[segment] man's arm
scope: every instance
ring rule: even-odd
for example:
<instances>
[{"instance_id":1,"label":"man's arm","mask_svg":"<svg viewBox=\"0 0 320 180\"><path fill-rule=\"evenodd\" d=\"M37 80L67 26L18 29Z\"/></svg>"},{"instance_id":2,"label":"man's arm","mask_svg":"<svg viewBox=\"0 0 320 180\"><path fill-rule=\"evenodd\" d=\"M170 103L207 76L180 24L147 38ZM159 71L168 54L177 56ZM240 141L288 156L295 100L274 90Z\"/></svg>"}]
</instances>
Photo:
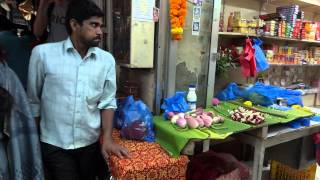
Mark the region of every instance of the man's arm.
<instances>
[{"instance_id":1,"label":"man's arm","mask_svg":"<svg viewBox=\"0 0 320 180\"><path fill-rule=\"evenodd\" d=\"M102 133L103 141L101 149L101 152L105 158L109 157L112 154L114 154L121 158L125 157L129 157L129 155L128 151L124 148L113 142L112 137L112 129L113 123L114 109L116 109L116 101L115 97L116 91L116 81L115 62L116 61L112 60L112 65L108 71L108 72L106 76L104 88L102 97L98 106L101 112L102 126Z\"/></svg>"},{"instance_id":2,"label":"man's arm","mask_svg":"<svg viewBox=\"0 0 320 180\"><path fill-rule=\"evenodd\" d=\"M48 9L51 3L55 1L53 0L40 0L40 1L37 13L33 26L33 32L36 37L39 38L42 36L47 27L49 19L48 18Z\"/></svg>"},{"instance_id":3,"label":"man's arm","mask_svg":"<svg viewBox=\"0 0 320 180\"><path fill-rule=\"evenodd\" d=\"M112 127L113 117L114 111L112 110L104 109L106 110L101 110L102 120L102 128L103 136L102 153L105 158L109 157L111 154L115 154L116 155L120 158L128 158L129 156L128 150L124 148L113 142L112 137Z\"/></svg>"},{"instance_id":4,"label":"man's arm","mask_svg":"<svg viewBox=\"0 0 320 180\"><path fill-rule=\"evenodd\" d=\"M35 47L32 52L30 59L28 73L27 94L31 109L33 117L35 117L35 121L39 127L40 117L40 100L44 79L44 71L43 62L40 55L39 48Z\"/></svg>"},{"instance_id":5,"label":"man's arm","mask_svg":"<svg viewBox=\"0 0 320 180\"><path fill-rule=\"evenodd\" d=\"M113 110L103 109L102 111L101 109L102 124L103 140L110 142L112 142L112 124L114 113L114 111Z\"/></svg>"}]
</instances>

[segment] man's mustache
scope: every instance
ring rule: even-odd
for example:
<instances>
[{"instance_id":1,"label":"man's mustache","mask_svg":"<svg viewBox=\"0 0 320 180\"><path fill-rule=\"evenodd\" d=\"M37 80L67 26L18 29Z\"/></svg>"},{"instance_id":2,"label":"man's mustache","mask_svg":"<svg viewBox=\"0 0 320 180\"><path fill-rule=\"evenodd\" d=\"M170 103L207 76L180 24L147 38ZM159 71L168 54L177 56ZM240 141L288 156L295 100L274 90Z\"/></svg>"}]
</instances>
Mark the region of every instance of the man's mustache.
<instances>
[{"instance_id":1,"label":"man's mustache","mask_svg":"<svg viewBox=\"0 0 320 180\"><path fill-rule=\"evenodd\" d=\"M93 39L95 40L102 40L102 37L100 36L98 36Z\"/></svg>"}]
</instances>

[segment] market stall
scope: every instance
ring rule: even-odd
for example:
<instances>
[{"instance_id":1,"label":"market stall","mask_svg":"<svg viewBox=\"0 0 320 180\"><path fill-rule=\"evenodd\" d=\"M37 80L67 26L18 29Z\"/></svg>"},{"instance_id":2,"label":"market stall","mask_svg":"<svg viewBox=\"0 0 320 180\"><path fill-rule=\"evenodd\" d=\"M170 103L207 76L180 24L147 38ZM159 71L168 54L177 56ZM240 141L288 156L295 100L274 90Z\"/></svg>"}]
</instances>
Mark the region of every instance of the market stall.
<instances>
[{"instance_id":1,"label":"market stall","mask_svg":"<svg viewBox=\"0 0 320 180\"><path fill-rule=\"evenodd\" d=\"M169 121L160 116L154 118L155 127L156 131L157 142L163 146L171 155L175 156L179 155L182 150L185 146L189 140L194 139L216 139L214 140L224 139L233 134L239 133L255 129L271 126L271 125L291 122L300 118L309 117L315 115L310 112L306 112L302 110L295 109L285 112L280 111L259 106L253 106L257 109L263 111L266 116L265 120L263 123L255 125L248 124L232 120L231 116L229 112L241 106L236 102L222 102L220 105L205 109L208 111L215 111L219 115L224 116L224 122L215 127L201 128L189 128L183 129L179 128L174 125Z\"/></svg>"},{"instance_id":2,"label":"market stall","mask_svg":"<svg viewBox=\"0 0 320 180\"><path fill-rule=\"evenodd\" d=\"M156 164L154 160L150 159L146 159L142 156L135 156L136 150L140 149L139 153L152 153L152 157L157 156L154 152L163 152L160 148L160 145L167 153L161 153L161 159L170 157L179 159L187 157L182 155L183 149L187 148L187 144L192 141L210 141L224 140L230 137L238 139L242 142L252 145L255 149L254 154L253 179L261 179L262 164L265 148L310 135L318 131L320 127L319 116L316 115L316 109L311 109L300 106L289 107L281 105L275 105L276 99L268 99L271 97L255 94L251 100L256 102L263 97L264 99L263 103L269 100L274 101L270 107L259 105L248 100L238 99L239 97L220 102L216 99L213 100L213 104L209 107L205 109L198 108L194 111L190 110L180 111L177 109L183 109L184 105L187 101L183 98L178 100L174 97L168 98L163 105L165 112L163 116L152 117L155 128L155 133L156 141L159 145L142 142L129 142L133 144L127 147L135 154L134 158L130 160L120 160L114 157L111 160L114 175L118 177L121 174L126 174L126 168L131 169L132 173L137 173L143 170L129 168L128 165L132 163L134 164L140 161L144 163L152 162ZM147 127L143 124L149 124L146 118L144 123L136 127L140 127L127 129L132 133L126 133L126 128L121 128L122 133L121 137L138 139L137 137L143 138L147 136L134 135L139 133L149 134L142 130ZM124 104L123 119L131 121L129 117L132 112L141 114L132 101L131 110L125 111L126 104ZM178 111L171 112L165 111L173 107ZM211 124L206 124L205 120L212 118ZM156 151L144 149L151 144L150 149L156 148ZM244 92L251 92L253 88L244 90ZM287 90L278 88L277 90L287 92ZM135 118L145 119L141 115ZM280 130L275 129L276 126L281 126ZM177 102L171 102L174 98ZM162 171L159 167L157 172ZM201 120L205 123L201 125ZM180 122L184 119L185 123ZM178 161L173 164L179 164ZM121 118L117 122L121 122ZM190 120L194 120L193 124ZM168 102L172 103L170 106ZM213 123L214 118L216 122ZM222 90L222 94L225 94ZM141 147L142 149L136 147Z\"/></svg>"},{"instance_id":3,"label":"market stall","mask_svg":"<svg viewBox=\"0 0 320 180\"><path fill-rule=\"evenodd\" d=\"M317 74L315 73L318 63L317 45L319 41L316 36L318 29L314 27L318 24L310 21L317 20L313 14L317 8L312 6L318 5L312 1L275 1L269 2L249 0L243 1L219 1L200 1L186 1L186 5L170 7L175 1L160 2L160 16L164 18L160 20L161 35L167 29L171 30L171 41L168 42L169 46L168 54L158 55L160 64L165 59L166 66L163 78L157 77L158 81L165 80L165 97L172 97L177 90L186 91L189 84L195 84L198 97L197 104L203 106L205 112L212 112L216 115L224 118L224 122L208 127L197 127L181 124L181 119L178 123L174 123L165 116L155 116L153 121L155 128L156 142L173 157L177 157L197 141L206 143L205 151L209 150L209 142L223 141L229 138L237 138L241 140L243 136L250 134L251 139L258 138L250 144L255 146L254 167L253 179L261 179L261 164L264 148L268 147L312 134L318 130L318 121L315 117L315 112L306 111L300 101L292 103L285 97L274 94L273 104L290 108L296 104L302 105L288 110L281 110L256 103L249 98L240 98L251 101L252 105L235 99L224 100L217 106L211 106L212 97L222 91L229 82L245 85L253 84L257 81L280 88L297 89L304 87L303 91L293 93L302 98L304 105L317 105ZM247 122L236 116L242 116L241 111L249 111L256 116L264 116L263 121L259 118L252 119ZM309 93L316 97L311 100L312 104L306 103L305 95ZM266 56L260 62L252 56L259 47L259 58ZM163 36L160 41L159 53L165 45ZM158 98L156 106L160 107L161 102ZM231 52L237 54L237 57L231 57ZM188 113L185 111L175 111L175 113ZM282 133L276 131L279 125ZM180 20L186 15L186 20ZM245 59L253 62L246 63ZM182 118L188 119L190 117L184 116ZM163 92L158 91L158 96ZM251 54L248 58L246 53ZM171 24L168 28L166 24ZM268 69L265 73L260 73ZM227 74L227 78L222 74Z\"/></svg>"},{"instance_id":4,"label":"market stall","mask_svg":"<svg viewBox=\"0 0 320 180\"><path fill-rule=\"evenodd\" d=\"M283 143L312 135L320 130L319 119L315 110L303 107L318 104L320 51L320 24L317 20L316 12L320 10L320 3L310 0L279 1L233 0L186 0L182 1L168 0L130 2L124 1L99 1L100 7L104 7L108 15L105 19L108 29L104 34L103 48L113 51L116 58L120 77L118 81L118 99L126 99L123 104L119 103L114 125L117 129L113 134L115 141L131 151L132 159L120 159L112 155L108 161L113 176L118 179L185 179L189 160L188 155L194 155L194 142L203 142L203 151L210 151L210 143L223 142L232 138L254 147L253 168L253 179L261 179L265 149ZM10 61L24 83L28 61L15 62L22 56L26 60L33 46L30 42L34 39L27 39L18 32L0 32L0 40L7 38L11 43L2 42L8 49ZM173 97L177 91L186 91L189 85L189 93L184 95L179 103L184 103L177 109L167 109L166 99ZM257 91L245 93L234 91L235 85L247 90L258 86ZM140 96L143 101L128 100L124 97L132 94L137 100ZM20 48L10 48L14 42L19 40ZM267 90L259 91L264 85L268 86ZM149 11L138 13L143 7ZM285 93L279 93L273 89L280 89ZM160 19L152 14L160 13ZM300 159L301 165L303 160L301 150ZM227 86L230 82L234 82L232 86ZM14 34L14 41L9 39ZM165 105L160 112L161 104Z\"/></svg>"},{"instance_id":5,"label":"market stall","mask_svg":"<svg viewBox=\"0 0 320 180\"><path fill-rule=\"evenodd\" d=\"M223 90L228 83L233 82L244 85L254 84L257 80L266 84L288 89L297 89L301 92L303 104L307 106L316 106L318 102L318 65L319 59L317 55L317 50L319 42L317 38L317 15L315 12L319 10L319 4L314 1L253 1L249 0L243 1L214 1L214 8L212 26L209 64L206 102L207 106L206 110L210 110L212 94L216 94ZM245 124L244 131L235 129L231 133L236 134L240 134L257 129L267 129L263 127L287 126L284 124L290 122L291 128L296 124L296 120L302 118L311 116L298 111L280 112L276 110L254 105L258 109L272 113L286 114L286 118L275 116L265 119L265 123L255 126ZM163 122L163 117L157 117L155 120L156 131L162 133L156 133L158 142L166 149L173 154L182 150L176 141L185 143L187 136L179 137L175 135L177 131L169 122ZM180 65L181 59L191 59L196 62L197 57L190 57L187 51L195 52L194 49L197 48L197 42L194 34L184 34L185 40L176 44L173 42L170 50L171 54L169 63L178 64ZM222 107L215 110L222 115L234 110L236 106L227 102L222 102ZM194 13L197 8L196 3L192 4L188 2L188 6L194 6L191 22L187 17L187 25L186 32L189 33L188 25L192 25L196 20ZM209 139L211 135L217 139L221 138L217 132L222 131L229 132L225 130L206 131ZM309 133L303 134L308 137L311 132L317 132L317 123L311 124L313 131L310 132L308 127L304 128ZM188 81L181 76L176 78L176 86L181 89L180 82ZM190 133L196 133L194 137L198 136L198 141L204 138L198 129ZM208 10L207 2L203 0L200 9L204 11ZM202 95L203 88L199 82L198 86L199 94ZM255 59L250 59L246 53L252 53L256 56ZM185 45L188 41L194 48L187 48ZM203 31L201 38L205 39L207 34ZM186 130L182 132L177 133L181 135L191 130ZM287 105L287 102L283 102L279 95L278 100ZM184 74L178 71L175 75ZM252 61L252 65L244 60ZM256 53L259 46L259 56ZM209 24L205 24L200 27L204 27ZM300 133L300 129L294 132ZM290 133L282 136L290 136ZM230 134L222 134L226 137ZM229 122L227 118L224 123ZM205 43L200 46L205 47ZM252 67L254 61L255 68ZM223 107L224 103L228 104ZM189 74L185 75L189 78ZM235 54L239 55L234 57Z\"/></svg>"}]
</instances>

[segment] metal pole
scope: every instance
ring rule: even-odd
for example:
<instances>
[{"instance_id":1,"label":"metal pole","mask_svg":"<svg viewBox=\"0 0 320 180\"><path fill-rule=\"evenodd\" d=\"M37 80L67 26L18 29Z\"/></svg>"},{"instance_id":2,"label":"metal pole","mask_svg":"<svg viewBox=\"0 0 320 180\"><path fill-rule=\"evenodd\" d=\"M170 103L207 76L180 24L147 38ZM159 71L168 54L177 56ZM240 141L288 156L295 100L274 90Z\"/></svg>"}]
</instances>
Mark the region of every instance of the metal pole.
<instances>
[{"instance_id":1,"label":"metal pole","mask_svg":"<svg viewBox=\"0 0 320 180\"><path fill-rule=\"evenodd\" d=\"M155 62L156 68L156 90L155 105L156 115L160 114L161 99L163 98L163 91L166 86L164 86L164 80L167 78L164 78L165 72L165 62L168 58L168 53L170 36L168 35L170 34L169 27L169 1L167 0L159 0L159 6L160 10L158 26L158 40L156 50L157 54L156 59L156 64Z\"/></svg>"},{"instance_id":2,"label":"metal pole","mask_svg":"<svg viewBox=\"0 0 320 180\"><path fill-rule=\"evenodd\" d=\"M170 40L169 44L168 57L165 65L166 69L166 79L165 83L166 83L165 87L166 89L165 93L165 97L169 97L174 95L175 94L176 76L176 61L177 57L178 41L176 40L171 40L171 32L169 29L169 36ZM170 21L171 20L168 20L168 25ZM168 18L169 16L169 11L168 13ZM169 5L168 6L169 8Z\"/></svg>"},{"instance_id":3,"label":"metal pole","mask_svg":"<svg viewBox=\"0 0 320 180\"><path fill-rule=\"evenodd\" d=\"M106 3L106 23L107 29L106 46L108 47L106 47L109 52L113 53L113 0L107 0Z\"/></svg>"},{"instance_id":4,"label":"metal pole","mask_svg":"<svg viewBox=\"0 0 320 180\"><path fill-rule=\"evenodd\" d=\"M219 24L221 8L221 0L214 0L214 6L213 13L211 38L210 55L209 63L208 76L208 81L206 101L206 107L210 106L211 105L211 101L214 94L215 75L216 71L216 63L218 55L217 51L218 49L218 42Z\"/></svg>"},{"instance_id":5,"label":"metal pole","mask_svg":"<svg viewBox=\"0 0 320 180\"><path fill-rule=\"evenodd\" d=\"M173 40L172 39L170 43L169 56L166 67L167 69L167 75L166 80L167 84L166 89L167 87L166 96L167 97L169 97L174 95L175 94L176 76L176 62L178 45L178 41Z\"/></svg>"}]
</instances>

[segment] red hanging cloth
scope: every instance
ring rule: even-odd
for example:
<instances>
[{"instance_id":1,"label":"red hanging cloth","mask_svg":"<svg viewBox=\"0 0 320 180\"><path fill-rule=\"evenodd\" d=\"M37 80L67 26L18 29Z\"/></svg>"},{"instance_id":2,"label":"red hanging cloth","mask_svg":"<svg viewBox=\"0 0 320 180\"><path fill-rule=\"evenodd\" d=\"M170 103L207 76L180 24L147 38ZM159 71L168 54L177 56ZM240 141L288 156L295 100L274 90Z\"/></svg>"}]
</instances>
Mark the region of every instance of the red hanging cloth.
<instances>
[{"instance_id":1,"label":"red hanging cloth","mask_svg":"<svg viewBox=\"0 0 320 180\"><path fill-rule=\"evenodd\" d=\"M246 77L255 77L257 73L256 65L255 54L255 50L252 45L251 40L252 39L247 38L245 42L245 46L244 53L243 52L240 56L240 63L242 71L243 76Z\"/></svg>"}]
</instances>

